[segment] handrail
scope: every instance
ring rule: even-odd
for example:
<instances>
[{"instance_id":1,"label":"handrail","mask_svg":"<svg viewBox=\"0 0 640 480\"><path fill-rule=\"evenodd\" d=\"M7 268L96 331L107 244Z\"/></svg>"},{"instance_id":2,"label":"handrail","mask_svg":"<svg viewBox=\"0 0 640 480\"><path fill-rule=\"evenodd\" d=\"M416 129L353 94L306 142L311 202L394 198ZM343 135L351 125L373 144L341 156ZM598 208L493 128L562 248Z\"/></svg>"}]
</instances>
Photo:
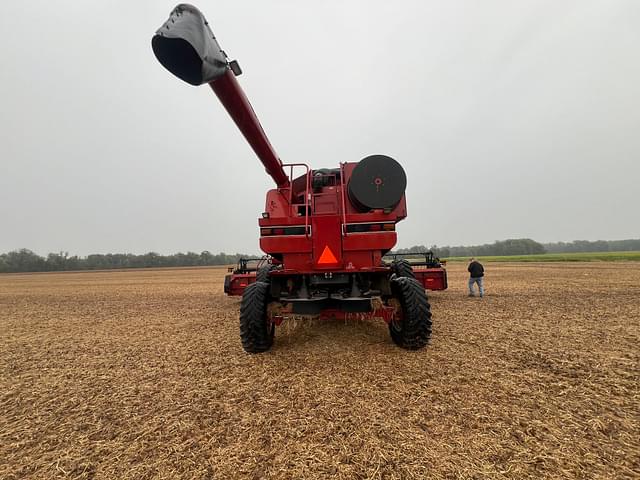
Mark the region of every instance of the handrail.
<instances>
[{"instance_id":1,"label":"handrail","mask_svg":"<svg viewBox=\"0 0 640 480\"><path fill-rule=\"evenodd\" d=\"M344 181L345 177L344 172L344 163L340 163L340 176L341 198L342 206L343 220L341 228L342 236L347 237L346 226L346 212L345 189L345 185Z\"/></svg>"},{"instance_id":2,"label":"handrail","mask_svg":"<svg viewBox=\"0 0 640 480\"><path fill-rule=\"evenodd\" d=\"M303 163L288 163L281 166L286 167L290 167L289 183L287 187L283 187L289 189L289 205L292 206L294 205L293 200L293 167L305 167L305 176L306 180L305 185L305 190L304 203L302 204L305 208L305 237L310 237L309 226L309 218L308 220L310 204L309 198L310 184L310 176L309 174L310 170L308 165Z\"/></svg>"}]
</instances>

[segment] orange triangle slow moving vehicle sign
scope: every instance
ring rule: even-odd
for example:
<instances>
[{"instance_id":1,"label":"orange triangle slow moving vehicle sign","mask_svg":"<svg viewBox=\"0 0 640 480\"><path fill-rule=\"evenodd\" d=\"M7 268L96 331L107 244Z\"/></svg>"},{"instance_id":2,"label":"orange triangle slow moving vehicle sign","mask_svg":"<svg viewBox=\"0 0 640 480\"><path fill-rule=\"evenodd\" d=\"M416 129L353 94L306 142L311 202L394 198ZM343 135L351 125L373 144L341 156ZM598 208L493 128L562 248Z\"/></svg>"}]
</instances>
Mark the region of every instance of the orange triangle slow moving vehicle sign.
<instances>
[{"instance_id":1,"label":"orange triangle slow moving vehicle sign","mask_svg":"<svg viewBox=\"0 0 640 480\"><path fill-rule=\"evenodd\" d=\"M334 264L338 263L338 261L328 245L326 245L320 257L317 262L317 264Z\"/></svg>"}]
</instances>

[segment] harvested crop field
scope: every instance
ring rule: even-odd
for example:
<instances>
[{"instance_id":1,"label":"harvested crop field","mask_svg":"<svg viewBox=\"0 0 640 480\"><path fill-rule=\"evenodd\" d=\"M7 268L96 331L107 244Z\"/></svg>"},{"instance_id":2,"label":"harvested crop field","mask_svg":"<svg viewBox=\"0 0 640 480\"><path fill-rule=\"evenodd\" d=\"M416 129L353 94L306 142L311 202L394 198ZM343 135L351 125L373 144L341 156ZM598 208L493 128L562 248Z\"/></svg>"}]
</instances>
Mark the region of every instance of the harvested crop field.
<instances>
[{"instance_id":1,"label":"harvested crop field","mask_svg":"<svg viewBox=\"0 0 640 480\"><path fill-rule=\"evenodd\" d=\"M255 356L243 353L238 336L238 299L222 296L223 269L185 269L0 276L0 479L36 478L123 479L167 478L222 479L233 478L638 478L640 474L640 263L487 264L487 296L483 299L465 297L465 265L450 265L450 290L431 294L435 330L429 347L417 352L403 351L392 344L384 322L299 322L279 328L273 351Z\"/></svg>"}]
</instances>

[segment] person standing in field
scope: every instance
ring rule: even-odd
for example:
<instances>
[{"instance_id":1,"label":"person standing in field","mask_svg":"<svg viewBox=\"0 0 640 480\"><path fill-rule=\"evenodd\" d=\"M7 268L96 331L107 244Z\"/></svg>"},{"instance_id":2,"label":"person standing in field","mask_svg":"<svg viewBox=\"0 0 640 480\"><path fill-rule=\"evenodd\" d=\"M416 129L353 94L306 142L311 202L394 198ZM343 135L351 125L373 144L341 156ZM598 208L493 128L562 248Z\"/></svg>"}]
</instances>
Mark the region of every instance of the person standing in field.
<instances>
[{"instance_id":1,"label":"person standing in field","mask_svg":"<svg viewBox=\"0 0 640 480\"><path fill-rule=\"evenodd\" d=\"M474 284L478 285L479 294L480 298L484 296L484 289L483 285L484 269L482 265L475 258L471 258L467 269L470 274L468 285L469 291L469 296L471 297L475 296L474 291Z\"/></svg>"}]
</instances>

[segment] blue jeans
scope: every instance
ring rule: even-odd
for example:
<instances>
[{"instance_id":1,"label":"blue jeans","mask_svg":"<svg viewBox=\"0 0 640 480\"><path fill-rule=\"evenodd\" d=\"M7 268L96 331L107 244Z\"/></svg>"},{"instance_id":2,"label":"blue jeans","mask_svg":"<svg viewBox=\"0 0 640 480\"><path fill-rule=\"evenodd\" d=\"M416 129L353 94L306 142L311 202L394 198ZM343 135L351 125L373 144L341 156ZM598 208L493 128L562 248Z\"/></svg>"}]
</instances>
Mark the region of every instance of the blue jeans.
<instances>
[{"instance_id":1,"label":"blue jeans","mask_svg":"<svg viewBox=\"0 0 640 480\"><path fill-rule=\"evenodd\" d=\"M484 293L483 282L483 277L471 277L469 280L468 284L469 292L470 295L474 295L474 283L477 283L479 291L480 297L483 297Z\"/></svg>"}]
</instances>

